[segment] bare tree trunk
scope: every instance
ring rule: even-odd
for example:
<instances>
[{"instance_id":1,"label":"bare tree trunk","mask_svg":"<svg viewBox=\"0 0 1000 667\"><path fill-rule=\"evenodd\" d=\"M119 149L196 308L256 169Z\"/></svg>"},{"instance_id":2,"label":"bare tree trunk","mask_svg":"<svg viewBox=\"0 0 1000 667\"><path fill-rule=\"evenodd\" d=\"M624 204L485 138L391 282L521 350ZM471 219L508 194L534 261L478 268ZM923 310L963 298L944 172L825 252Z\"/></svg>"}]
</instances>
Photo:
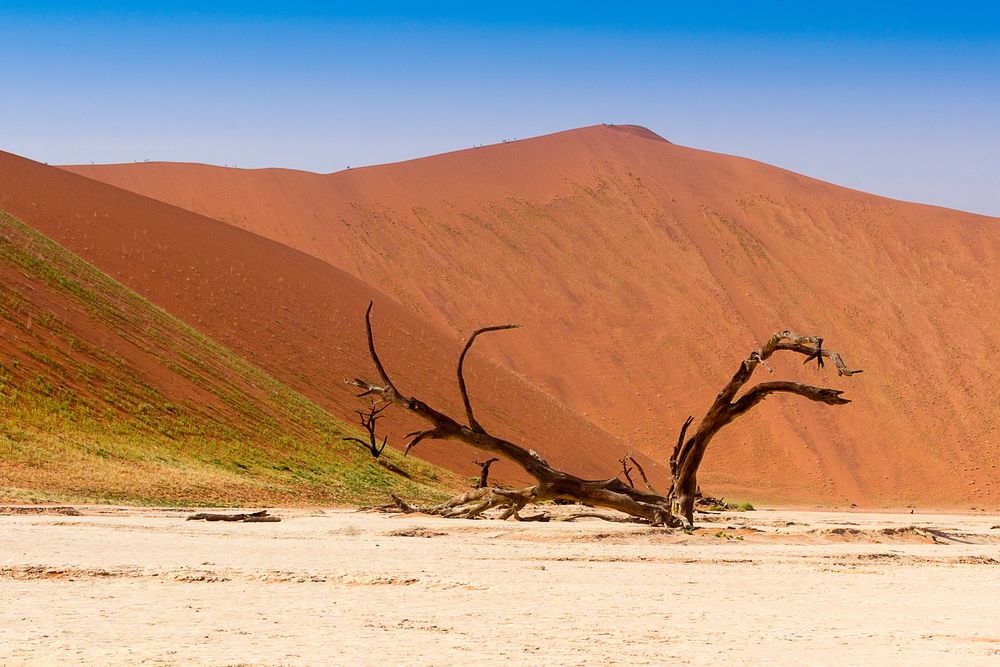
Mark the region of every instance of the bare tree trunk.
<instances>
[{"instance_id":1,"label":"bare tree trunk","mask_svg":"<svg viewBox=\"0 0 1000 667\"><path fill-rule=\"evenodd\" d=\"M773 393L780 392L793 393L815 401L836 405L849 403L838 390L819 388L792 382L767 382L753 387L737 400L736 395L750 378L755 368L778 350L798 352L821 363L824 356L833 360L840 375L851 375L857 372L848 370L837 353L822 349L822 339L800 335L787 331L776 334L744 361L733 378L719 394L691 437L685 437L693 418L686 421L670 460L673 486L666 497L654 492L640 466L640 472L649 492L641 491L615 477L602 480L587 480L553 468L536 452L488 433L475 418L463 374L464 360L477 337L484 333L516 328L514 324L488 327L473 332L459 357L457 377L468 424L464 425L415 398L404 394L394 385L377 354L371 324L372 303L365 315L369 351L381 382L379 386L360 378L352 383L364 390L358 397L375 395L408 411L428 422L431 428L409 434L410 439L404 448L404 455L425 438L459 440L479 449L511 460L537 481L535 485L516 490L477 488L436 506L418 509L424 512L451 517L474 518L493 508L502 508L501 518L518 518L518 511L530 503L561 499L616 510L659 526L692 525L694 501L697 488L697 471L709 442L720 429ZM408 507L401 500L395 506Z\"/></svg>"}]
</instances>

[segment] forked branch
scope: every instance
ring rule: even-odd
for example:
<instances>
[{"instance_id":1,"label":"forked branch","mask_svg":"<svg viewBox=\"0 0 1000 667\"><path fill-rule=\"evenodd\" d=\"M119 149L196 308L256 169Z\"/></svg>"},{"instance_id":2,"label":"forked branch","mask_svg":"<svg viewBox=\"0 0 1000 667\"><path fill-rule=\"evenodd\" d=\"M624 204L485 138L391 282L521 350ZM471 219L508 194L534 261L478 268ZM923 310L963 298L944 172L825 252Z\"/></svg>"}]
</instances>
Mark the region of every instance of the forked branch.
<instances>
[{"instance_id":1,"label":"forked branch","mask_svg":"<svg viewBox=\"0 0 1000 667\"><path fill-rule=\"evenodd\" d=\"M634 488L635 485L631 477L632 468L628 464L631 459L631 455L627 454L618 460L622 467L622 472L630 488Z\"/></svg>"},{"instance_id":2,"label":"forked branch","mask_svg":"<svg viewBox=\"0 0 1000 667\"><path fill-rule=\"evenodd\" d=\"M764 364L776 351L791 351L804 355L808 362L816 359L820 368L825 357L832 360L840 376L851 376L863 371L848 369L839 353L823 348L822 337L806 336L786 330L773 335L760 349L753 351L741 364L734 376L718 395L692 436L684 440L686 424L671 461L671 469L674 482L671 494L672 510L685 517L689 525L693 520L693 510L697 487L697 472L711 438L723 427L758 404L771 394L780 392L795 394L811 400L832 405L843 405L850 402L841 397L842 391L829 388L822 388L789 381L764 382L748 390L739 398L735 398L751 378L756 366Z\"/></svg>"}]
</instances>

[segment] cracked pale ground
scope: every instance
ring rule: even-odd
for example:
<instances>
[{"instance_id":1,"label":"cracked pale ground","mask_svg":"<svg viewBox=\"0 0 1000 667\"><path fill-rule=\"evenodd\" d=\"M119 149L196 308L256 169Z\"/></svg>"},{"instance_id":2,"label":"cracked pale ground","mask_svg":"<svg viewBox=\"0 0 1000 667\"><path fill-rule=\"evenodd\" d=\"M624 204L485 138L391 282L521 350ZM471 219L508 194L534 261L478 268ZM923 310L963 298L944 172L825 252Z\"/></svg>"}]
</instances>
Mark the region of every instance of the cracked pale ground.
<instances>
[{"instance_id":1,"label":"cracked pale ground","mask_svg":"<svg viewBox=\"0 0 1000 667\"><path fill-rule=\"evenodd\" d=\"M845 514L770 511L705 517L694 535L599 521L541 524L362 514L349 511L278 510L282 523L246 524L189 522L177 511L81 507L82 516L16 513L7 507L0 521L0 664L210 664L453 665L476 664L881 664L1000 664L1000 526L999 518L977 516Z\"/></svg>"}]
</instances>

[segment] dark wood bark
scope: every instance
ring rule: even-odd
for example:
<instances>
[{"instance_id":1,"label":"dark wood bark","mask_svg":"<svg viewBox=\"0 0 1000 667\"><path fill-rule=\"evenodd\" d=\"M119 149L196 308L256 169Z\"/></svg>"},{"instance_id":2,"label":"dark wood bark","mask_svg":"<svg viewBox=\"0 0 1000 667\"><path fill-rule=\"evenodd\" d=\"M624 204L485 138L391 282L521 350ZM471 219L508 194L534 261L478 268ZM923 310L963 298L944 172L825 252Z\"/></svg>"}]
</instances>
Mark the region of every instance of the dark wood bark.
<instances>
[{"instance_id":1,"label":"dark wood bark","mask_svg":"<svg viewBox=\"0 0 1000 667\"><path fill-rule=\"evenodd\" d=\"M482 462L476 461L475 463L481 467L481 473L476 488L484 488L488 487L489 471L492 464L501 460L497 457L493 457Z\"/></svg>"},{"instance_id":2,"label":"dark wood bark","mask_svg":"<svg viewBox=\"0 0 1000 667\"><path fill-rule=\"evenodd\" d=\"M232 522L281 522L280 517L269 515L265 509L257 512L249 513L224 514L216 513L198 513L187 516L186 520L203 520L211 522L217 521Z\"/></svg>"},{"instance_id":3,"label":"dark wood bark","mask_svg":"<svg viewBox=\"0 0 1000 667\"><path fill-rule=\"evenodd\" d=\"M692 435L685 437L693 418L687 418L670 461L672 480L670 495L672 513L683 518L688 525L693 525L694 502L697 494L697 472L709 444L718 431L774 393L792 393L814 401L835 405L844 405L850 401L841 397L842 391L786 381L764 382L751 388L737 399L737 394L744 388L758 366L763 365L776 351L790 351L805 355L807 362L815 359L822 369L824 358L829 358L837 369L838 375L851 376L862 371L849 369L839 354L822 347L823 338L801 335L787 330L775 334L760 348L752 352L742 363L732 378L720 392Z\"/></svg>"},{"instance_id":4,"label":"dark wood bark","mask_svg":"<svg viewBox=\"0 0 1000 667\"><path fill-rule=\"evenodd\" d=\"M635 487L634 481L632 480L631 473L634 468L629 466L629 462L631 457L627 454L618 460L622 467L622 474L625 478L626 481L631 488Z\"/></svg>"},{"instance_id":5,"label":"dark wood bark","mask_svg":"<svg viewBox=\"0 0 1000 667\"><path fill-rule=\"evenodd\" d=\"M692 418L685 422L670 460L672 487L666 497L655 492L641 467L632 460L640 473L649 492L639 490L615 477L601 480L585 479L554 468L538 453L490 433L475 419L463 373L464 361L476 338L485 333L515 328L516 324L487 327L473 332L460 355L457 371L458 383L468 424L463 424L414 397L402 393L391 380L377 353L371 323L371 303L364 314L369 351L379 378L379 384L358 378L352 383L363 390L359 397L375 395L421 418L429 424L429 428L409 434L410 439L404 448L405 454L426 438L453 439L514 462L536 481L535 485L519 489L477 488L433 507L412 508L397 498L391 506L400 511L418 511L450 517L475 518L492 509L501 509L500 518L520 518L517 512L530 503L560 499L619 511L657 526L692 525L694 501L697 488L697 471L709 442L720 429L773 393L793 393L815 401L836 405L847 403L839 391L790 382L768 382L755 386L737 400L736 395L749 380L755 368L778 350L794 351L821 361L824 357L832 360L841 375L853 375L836 353L822 348L820 339L784 331L771 337L765 345L751 353L720 393L691 436L686 437ZM630 470L623 458L623 470Z\"/></svg>"},{"instance_id":6,"label":"dark wood bark","mask_svg":"<svg viewBox=\"0 0 1000 667\"><path fill-rule=\"evenodd\" d=\"M639 473L643 482L648 490L656 495L660 495L660 493L650 482L642 465L633 457L629 454L628 459Z\"/></svg>"}]
</instances>

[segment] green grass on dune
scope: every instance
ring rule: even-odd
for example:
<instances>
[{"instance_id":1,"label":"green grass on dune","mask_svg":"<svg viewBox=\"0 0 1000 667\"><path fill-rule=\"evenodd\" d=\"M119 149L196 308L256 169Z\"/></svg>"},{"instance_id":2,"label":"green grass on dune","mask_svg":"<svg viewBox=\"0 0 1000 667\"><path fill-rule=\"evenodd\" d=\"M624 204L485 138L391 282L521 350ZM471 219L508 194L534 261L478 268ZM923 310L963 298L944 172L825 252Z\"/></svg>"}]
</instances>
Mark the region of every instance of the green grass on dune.
<instances>
[{"instance_id":1,"label":"green grass on dune","mask_svg":"<svg viewBox=\"0 0 1000 667\"><path fill-rule=\"evenodd\" d=\"M435 500L462 483L451 473L387 449L382 459L407 473L409 478L392 471L343 437L359 433L315 404L13 217L0 210L0 268L19 280L0 283L0 327L7 333L0 358L0 501L79 501L149 504L316 504L384 502L390 492L418 500ZM196 389L197 397L181 400L168 398L174 385ZM143 370L130 360L145 355L155 360ZM89 320L86 333L78 324Z\"/></svg>"}]
</instances>

